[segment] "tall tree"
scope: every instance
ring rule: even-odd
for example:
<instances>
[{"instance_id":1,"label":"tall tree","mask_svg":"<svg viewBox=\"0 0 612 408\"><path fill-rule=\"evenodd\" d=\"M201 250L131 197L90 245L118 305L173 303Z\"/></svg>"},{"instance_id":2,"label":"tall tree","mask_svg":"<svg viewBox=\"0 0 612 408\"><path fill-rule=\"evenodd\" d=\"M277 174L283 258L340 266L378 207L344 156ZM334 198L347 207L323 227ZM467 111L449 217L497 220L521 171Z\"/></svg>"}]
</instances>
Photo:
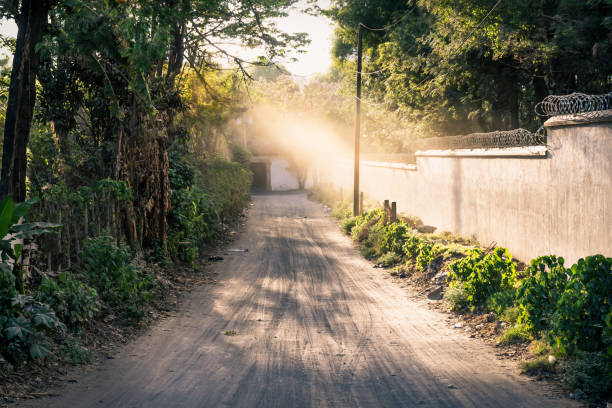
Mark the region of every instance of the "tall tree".
<instances>
[{"instance_id":1,"label":"tall tree","mask_svg":"<svg viewBox=\"0 0 612 408\"><path fill-rule=\"evenodd\" d=\"M40 55L36 47L41 41L46 30L49 12L53 5L53 0L13 0L0 5L0 15L14 19L17 24L18 30L6 111L1 175L0 184L0 199L10 194L17 201L24 201L26 196L26 171L27 163L26 152L30 131L36 96L36 79L40 63Z\"/></svg>"}]
</instances>

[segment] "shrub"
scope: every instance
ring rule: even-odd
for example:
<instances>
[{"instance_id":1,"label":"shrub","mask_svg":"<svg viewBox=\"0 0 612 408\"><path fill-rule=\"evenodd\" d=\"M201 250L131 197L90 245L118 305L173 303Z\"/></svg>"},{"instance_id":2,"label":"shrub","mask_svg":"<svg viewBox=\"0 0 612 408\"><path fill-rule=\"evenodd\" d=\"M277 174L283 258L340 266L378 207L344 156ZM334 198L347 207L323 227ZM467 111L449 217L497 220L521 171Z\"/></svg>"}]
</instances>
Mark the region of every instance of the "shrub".
<instances>
[{"instance_id":1,"label":"shrub","mask_svg":"<svg viewBox=\"0 0 612 408\"><path fill-rule=\"evenodd\" d=\"M135 318L142 317L142 305L149 300L152 283L151 278L139 272L134 266L129 263L130 253L126 245L117 246L112 237L102 236L100 237L86 239L83 245L82 258L86 273L88 283L96 289L101 298L127 317Z\"/></svg>"},{"instance_id":2,"label":"shrub","mask_svg":"<svg viewBox=\"0 0 612 408\"><path fill-rule=\"evenodd\" d=\"M564 371L563 378L570 390L581 389L590 399L600 401L612 395L612 368L610 363L606 359L603 353L599 352L587 352L581 351L576 354L574 361L571 360L564 364Z\"/></svg>"},{"instance_id":3,"label":"shrub","mask_svg":"<svg viewBox=\"0 0 612 408\"><path fill-rule=\"evenodd\" d=\"M499 336L497 340L497 344L503 345L518 344L528 341L530 337L529 333L525 329L525 328L519 325L515 325L508 328Z\"/></svg>"},{"instance_id":4,"label":"shrub","mask_svg":"<svg viewBox=\"0 0 612 408\"><path fill-rule=\"evenodd\" d=\"M486 299L485 304L486 309L494 313L498 316L502 316L505 310L513 305L515 300L516 295L516 291L513 289L508 289L503 291L499 291L492 294Z\"/></svg>"},{"instance_id":5,"label":"shrub","mask_svg":"<svg viewBox=\"0 0 612 408\"><path fill-rule=\"evenodd\" d=\"M333 205L331 212L331 215L337 219L340 220L351 218L353 214L353 210L350 207L348 202L344 201L340 201Z\"/></svg>"},{"instance_id":6,"label":"shrub","mask_svg":"<svg viewBox=\"0 0 612 408\"><path fill-rule=\"evenodd\" d=\"M467 256L454 262L449 265L450 270L448 279L451 283L458 281L464 282L468 300L470 305L481 305L491 295L496 292L512 289L516 281L516 265L506 248L496 248L487 255L479 249L474 249L470 250Z\"/></svg>"},{"instance_id":7,"label":"shrub","mask_svg":"<svg viewBox=\"0 0 612 408\"><path fill-rule=\"evenodd\" d=\"M409 259L415 259L419 255L419 251L422 241L418 236L412 235L407 236L403 245L402 250L405 256Z\"/></svg>"},{"instance_id":8,"label":"shrub","mask_svg":"<svg viewBox=\"0 0 612 408\"><path fill-rule=\"evenodd\" d=\"M527 276L520 282L517 294L518 304L521 310L519 321L523 326L533 334L537 334L549 329L552 325L551 318L556 309L558 300L565 289L568 279L568 274L563 265L565 259L553 255L549 256L543 256L532 260L530 265L525 272Z\"/></svg>"},{"instance_id":9,"label":"shrub","mask_svg":"<svg viewBox=\"0 0 612 408\"><path fill-rule=\"evenodd\" d=\"M433 261L445 252L445 248L438 244L431 244L424 241L420 243L418 250L418 254L416 258L416 262L417 268L421 271L425 272L428 268L432 261Z\"/></svg>"},{"instance_id":10,"label":"shrub","mask_svg":"<svg viewBox=\"0 0 612 408\"><path fill-rule=\"evenodd\" d=\"M244 169L249 169L251 164L252 156L250 152L240 144L232 143L230 146L231 156L231 160L240 164Z\"/></svg>"},{"instance_id":11,"label":"shrub","mask_svg":"<svg viewBox=\"0 0 612 408\"><path fill-rule=\"evenodd\" d=\"M374 209L361 215L357 217L355 225L352 229L351 234L352 238L360 242L364 240L367 236L370 228L381 220L384 220L385 215L382 209Z\"/></svg>"},{"instance_id":12,"label":"shrub","mask_svg":"<svg viewBox=\"0 0 612 408\"><path fill-rule=\"evenodd\" d=\"M570 355L576 350L591 351L598 351L603 350L610 346L610 338L605 335L610 327L609 317L612 312L612 258L605 258L601 254L580 259L571 268L570 277L558 302L556 311L554 315L551 334L559 345L566 348Z\"/></svg>"},{"instance_id":13,"label":"shrub","mask_svg":"<svg viewBox=\"0 0 612 408\"><path fill-rule=\"evenodd\" d=\"M66 328L59 320L52 308L45 304L35 301L32 297L18 294L13 297L8 308L3 308L0 312L0 352L5 359L17 365L28 359L44 359L50 352L48 340L48 336L54 336L58 330L62 331Z\"/></svg>"},{"instance_id":14,"label":"shrub","mask_svg":"<svg viewBox=\"0 0 612 408\"><path fill-rule=\"evenodd\" d=\"M60 346L59 350L64 360L74 365L79 365L84 364L90 362L92 357L90 350L82 346L78 340L71 336L67 336L64 340Z\"/></svg>"},{"instance_id":15,"label":"shrub","mask_svg":"<svg viewBox=\"0 0 612 408\"><path fill-rule=\"evenodd\" d=\"M465 308L468 304L467 294L465 290L463 282L454 282L445 289L443 298L452 311L457 312Z\"/></svg>"},{"instance_id":16,"label":"shrub","mask_svg":"<svg viewBox=\"0 0 612 408\"><path fill-rule=\"evenodd\" d=\"M402 261L402 260L401 256L393 252L387 252L379 257L377 260L377 263L384 267L388 267L396 265Z\"/></svg>"},{"instance_id":17,"label":"shrub","mask_svg":"<svg viewBox=\"0 0 612 408\"><path fill-rule=\"evenodd\" d=\"M381 245L381 252L392 252L398 255L403 255L403 246L410 231L408 225L401 221L399 221L387 225L385 228Z\"/></svg>"},{"instance_id":18,"label":"shrub","mask_svg":"<svg viewBox=\"0 0 612 408\"><path fill-rule=\"evenodd\" d=\"M519 317L520 313L520 308L517 306L512 306L508 307L502 312L501 317L502 320L508 323L514 324L518 322Z\"/></svg>"},{"instance_id":19,"label":"shrub","mask_svg":"<svg viewBox=\"0 0 612 408\"><path fill-rule=\"evenodd\" d=\"M350 235L352 230L356 223L357 219L357 217L349 217L343 219L340 224L341 224L341 228L342 230L346 235Z\"/></svg>"},{"instance_id":20,"label":"shrub","mask_svg":"<svg viewBox=\"0 0 612 408\"><path fill-rule=\"evenodd\" d=\"M172 192L171 199L172 207L168 217L169 224L168 241L168 247L170 255L173 259L188 262L193 262L198 258L199 250L219 232L221 227L221 221L207 193L198 188L191 187Z\"/></svg>"},{"instance_id":21,"label":"shrub","mask_svg":"<svg viewBox=\"0 0 612 408\"><path fill-rule=\"evenodd\" d=\"M79 325L92 319L99 310L99 300L96 290L79 281L71 274L65 272L60 275L57 280L51 278L45 277L37 290L36 297L38 300L51 306L55 311L60 320L70 326L74 327Z\"/></svg>"}]
</instances>

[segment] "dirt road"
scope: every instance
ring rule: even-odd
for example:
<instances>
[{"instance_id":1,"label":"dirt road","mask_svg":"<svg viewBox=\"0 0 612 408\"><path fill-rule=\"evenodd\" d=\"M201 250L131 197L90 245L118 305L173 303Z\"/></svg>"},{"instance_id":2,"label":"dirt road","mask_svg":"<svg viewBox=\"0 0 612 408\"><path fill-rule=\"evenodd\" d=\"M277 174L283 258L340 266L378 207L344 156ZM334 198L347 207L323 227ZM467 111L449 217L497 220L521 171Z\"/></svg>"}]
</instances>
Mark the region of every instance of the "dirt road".
<instances>
[{"instance_id":1,"label":"dirt road","mask_svg":"<svg viewBox=\"0 0 612 408\"><path fill-rule=\"evenodd\" d=\"M448 326L443 315L410 298L406 292L361 258L348 238L341 235L334 219L325 216L321 206L308 201L304 194L255 195L246 233L235 244L235 248L249 248L248 253L233 253L214 266L219 274L219 284L199 287L187 296L178 315L163 321L100 368L85 374L76 383L59 390L62 396L32 402L23 406L50 407L445 407L549 407L574 406L569 401L548 399L541 388L518 374L512 363L497 360L492 348Z\"/></svg>"}]
</instances>

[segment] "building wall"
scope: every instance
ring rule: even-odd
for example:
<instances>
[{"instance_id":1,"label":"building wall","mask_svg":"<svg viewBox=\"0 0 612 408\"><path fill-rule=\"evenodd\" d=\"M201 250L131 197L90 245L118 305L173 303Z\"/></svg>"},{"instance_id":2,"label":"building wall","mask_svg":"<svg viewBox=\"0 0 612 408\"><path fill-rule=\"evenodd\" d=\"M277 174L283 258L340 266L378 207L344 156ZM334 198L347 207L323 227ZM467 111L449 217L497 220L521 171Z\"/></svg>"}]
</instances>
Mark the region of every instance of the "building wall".
<instances>
[{"instance_id":1,"label":"building wall","mask_svg":"<svg viewBox=\"0 0 612 408\"><path fill-rule=\"evenodd\" d=\"M546 147L416 152L416 166L401 164L369 162L361 165L360 186L366 197L379 201L386 199L397 202L398 212L419 216L425 224L437 227L438 231L448 230L467 236L475 236L484 246L493 243L507 247L515 257L525 261L537 256L553 253L565 257L568 262L575 262L578 258L597 253L612 256L612 122L610 114L597 122L587 118L553 118L546 123L548 139ZM340 161L321 171L321 182L328 182L346 191L352 191L353 177L351 161Z\"/></svg>"},{"instance_id":2,"label":"building wall","mask_svg":"<svg viewBox=\"0 0 612 408\"><path fill-rule=\"evenodd\" d=\"M266 163L268 174L268 189L271 191L289 191L299 189L299 183L295 172L291 170L291 164L289 160L281 156L275 156L269 155L267 156L255 156L251 159L253 163ZM314 171L309 171L309 174L306 180L305 188L311 188L313 185Z\"/></svg>"}]
</instances>

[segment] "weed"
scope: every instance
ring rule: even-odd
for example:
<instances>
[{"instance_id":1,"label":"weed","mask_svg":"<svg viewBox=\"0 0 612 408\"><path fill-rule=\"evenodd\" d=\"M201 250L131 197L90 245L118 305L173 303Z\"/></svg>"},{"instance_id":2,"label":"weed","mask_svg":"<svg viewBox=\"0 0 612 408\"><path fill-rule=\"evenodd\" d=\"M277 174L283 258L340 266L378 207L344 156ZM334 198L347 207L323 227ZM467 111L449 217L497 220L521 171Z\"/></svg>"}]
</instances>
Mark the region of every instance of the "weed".
<instances>
[{"instance_id":1,"label":"weed","mask_svg":"<svg viewBox=\"0 0 612 408\"><path fill-rule=\"evenodd\" d=\"M79 365L84 364L90 362L92 357L90 350L82 346L80 342L72 336L68 336L63 342L60 346L60 352L64 359L66 361L74 365Z\"/></svg>"},{"instance_id":2,"label":"weed","mask_svg":"<svg viewBox=\"0 0 612 408\"><path fill-rule=\"evenodd\" d=\"M498 337L497 342L498 345L507 345L524 343L529 340L530 337L529 333L525 329L525 328L519 325L515 325L506 329L502 334Z\"/></svg>"},{"instance_id":3,"label":"weed","mask_svg":"<svg viewBox=\"0 0 612 408\"><path fill-rule=\"evenodd\" d=\"M506 322L511 324L515 324L518 320L520 313L520 308L517 306L510 306L505 309L501 315L502 320Z\"/></svg>"},{"instance_id":4,"label":"weed","mask_svg":"<svg viewBox=\"0 0 612 408\"><path fill-rule=\"evenodd\" d=\"M237 334L235 330L227 330L222 333L226 336L235 336Z\"/></svg>"},{"instance_id":5,"label":"weed","mask_svg":"<svg viewBox=\"0 0 612 408\"><path fill-rule=\"evenodd\" d=\"M563 380L568 386L570 390L581 389L591 400L601 400L612 395L612 366L606 359L603 353L599 352L587 352L581 351L576 354L575 359L569 361L564 364Z\"/></svg>"},{"instance_id":6,"label":"weed","mask_svg":"<svg viewBox=\"0 0 612 408\"><path fill-rule=\"evenodd\" d=\"M490 295L485 302L486 309L494 313L498 316L503 315L504 311L508 308L513 305L515 300L516 295L514 289L506 289L508 290L500 291L496 292Z\"/></svg>"},{"instance_id":7,"label":"weed","mask_svg":"<svg viewBox=\"0 0 612 408\"><path fill-rule=\"evenodd\" d=\"M387 267L394 266L401 262L402 260L401 256L393 252L388 252L378 257L377 262L380 266Z\"/></svg>"},{"instance_id":8,"label":"weed","mask_svg":"<svg viewBox=\"0 0 612 408\"><path fill-rule=\"evenodd\" d=\"M534 360L530 360L521 362L520 367L523 373L530 375L535 375L539 374L543 372L554 372L555 361L554 359L550 359L548 355L544 355L539 357Z\"/></svg>"},{"instance_id":9,"label":"weed","mask_svg":"<svg viewBox=\"0 0 612 408\"><path fill-rule=\"evenodd\" d=\"M349 218L344 218L340 223L342 231L347 235L350 235L352 230L355 226L357 221L357 217L347 217Z\"/></svg>"},{"instance_id":10,"label":"weed","mask_svg":"<svg viewBox=\"0 0 612 408\"><path fill-rule=\"evenodd\" d=\"M445 288L443 297L445 301L450 309L456 312L461 310L465 308L468 304L467 294L465 291L464 286L462 282L458 282L452 284Z\"/></svg>"}]
</instances>

